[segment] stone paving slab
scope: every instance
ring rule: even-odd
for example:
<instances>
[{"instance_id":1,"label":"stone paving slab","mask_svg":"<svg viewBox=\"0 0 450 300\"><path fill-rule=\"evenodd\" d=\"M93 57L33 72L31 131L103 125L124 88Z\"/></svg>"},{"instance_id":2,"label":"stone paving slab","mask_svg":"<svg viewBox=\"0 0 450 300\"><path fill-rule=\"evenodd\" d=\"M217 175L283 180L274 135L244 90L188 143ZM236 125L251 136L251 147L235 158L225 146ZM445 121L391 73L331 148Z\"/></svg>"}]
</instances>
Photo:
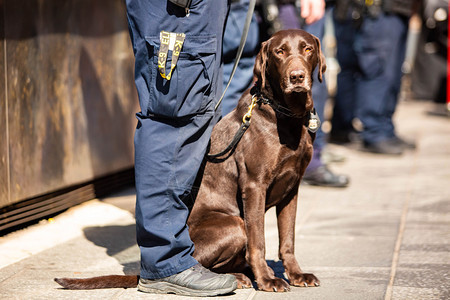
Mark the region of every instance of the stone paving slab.
<instances>
[{"instance_id":1,"label":"stone paving slab","mask_svg":"<svg viewBox=\"0 0 450 300\"><path fill-rule=\"evenodd\" d=\"M316 274L322 282L318 288L293 288L289 293L267 293L252 289L238 290L234 294L216 298L228 300L324 299L450 299L450 118L427 115L428 104L424 102L401 102L396 118L400 135L417 139L418 148L399 157L379 156L340 146L331 146L330 149L345 156L346 162L330 166L334 171L351 175L351 185L345 189L331 189L301 185L296 227L296 255L304 271ZM53 277L86 277L110 274L136 274L139 270L139 251L135 242L134 213L134 190L130 189L101 200L94 200L71 209L54 219L0 238L0 299L191 299L172 295L148 295L133 289L119 289L84 291L63 290L53 281ZM284 270L278 258L278 237L275 214L273 208L266 214L266 260L281 278Z\"/></svg>"}]
</instances>

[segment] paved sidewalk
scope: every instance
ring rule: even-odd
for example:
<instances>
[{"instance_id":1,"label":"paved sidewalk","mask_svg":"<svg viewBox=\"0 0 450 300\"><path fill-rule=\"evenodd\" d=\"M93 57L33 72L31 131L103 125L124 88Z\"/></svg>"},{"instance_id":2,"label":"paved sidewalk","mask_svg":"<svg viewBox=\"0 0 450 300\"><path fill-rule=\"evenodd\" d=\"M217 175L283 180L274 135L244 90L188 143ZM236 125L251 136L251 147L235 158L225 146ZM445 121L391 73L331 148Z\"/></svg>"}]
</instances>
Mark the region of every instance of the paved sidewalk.
<instances>
[{"instance_id":1,"label":"paved sidewalk","mask_svg":"<svg viewBox=\"0 0 450 300\"><path fill-rule=\"evenodd\" d=\"M252 289L238 290L235 294L217 298L230 300L250 299L450 299L450 118L429 115L430 102L401 102L396 118L399 134L403 137L416 139L419 148L398 157L379 156L339 146L329 147L335 152L344 155L347 159L344 163L331 165L332 170L351 175L351 186L345 189L335 189L306 186L301 186L296 229L296 255L304 271L315 273L323 284L316 288L293 288L289 293L266 293ZM188 299L187 297L142 294L135 289L118 289L83 291L63 290L53 281L53 277L86 277L110 274L136 274L139 268L139 252L136 245L133 213L134 201L134 190L130 189L105 199L90 201L69 210L53 219L0 238L0 299ZM284 269L277 257L277 231L274 211L270 210L266 216L267 261L281 277Z\"/></svg>"}]
</instances>

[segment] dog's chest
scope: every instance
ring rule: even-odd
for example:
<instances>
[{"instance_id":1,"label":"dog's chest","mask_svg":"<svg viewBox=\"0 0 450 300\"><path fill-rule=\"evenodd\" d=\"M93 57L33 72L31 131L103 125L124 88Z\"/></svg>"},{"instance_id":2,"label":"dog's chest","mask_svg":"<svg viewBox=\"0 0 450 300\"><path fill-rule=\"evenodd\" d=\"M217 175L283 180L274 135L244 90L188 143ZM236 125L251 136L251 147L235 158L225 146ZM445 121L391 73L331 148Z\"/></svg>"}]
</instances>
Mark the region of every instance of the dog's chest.
<instances>
[{"instance_id":1,"label":"dog's chest","mask_svg":"<svg viewBox=\"0 0 450 300\"><path fill-rule=\"evenodd\" d=\"M282 149L277 160L274 170L272 170L270 179L268 183L266 206L270 207L276 205L284 199L297 191L301 177L308 163L311 158L312 146L304 144L301 149L293 150L290 149ZM282 152L285 150L285 153Z\"/></svg>"}]
</instances>

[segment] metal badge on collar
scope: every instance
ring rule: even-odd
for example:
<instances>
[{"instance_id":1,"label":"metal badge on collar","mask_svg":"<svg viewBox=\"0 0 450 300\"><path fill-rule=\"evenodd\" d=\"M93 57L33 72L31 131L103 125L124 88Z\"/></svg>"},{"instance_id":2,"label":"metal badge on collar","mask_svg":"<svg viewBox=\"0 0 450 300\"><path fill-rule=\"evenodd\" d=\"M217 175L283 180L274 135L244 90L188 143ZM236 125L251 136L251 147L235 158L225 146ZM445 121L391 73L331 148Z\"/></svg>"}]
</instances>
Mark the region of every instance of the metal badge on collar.
<instances>
[{"instance_id":1,"label":"metal badge on collar","mask_svg":"<svg viewBox=\"0 0 450 300\"><path fill-rule=\"evenodd\" d=\"M175 33L171 32L161 31L160 34L160 48L158 52L158 67L160 75L165 79L170 80L173 71L175 67L179 57L185 38L185 33ZM172 51L172 57L171 68L168 74L166 76L165 71L168 53L169 50Z\"/></svg>"},{"instance_id":2,"label":"metal badge on collar","mask_svg":"<svg viewBox=\"0 0 450 300\"><path fill-rule=\"evenodd\" d=\"M308 124L308 130L313 133L315 133L319 130L321 123L321 122L316 112L315 108L310 112L310 116Z\"/></svg>"}]
</instances>

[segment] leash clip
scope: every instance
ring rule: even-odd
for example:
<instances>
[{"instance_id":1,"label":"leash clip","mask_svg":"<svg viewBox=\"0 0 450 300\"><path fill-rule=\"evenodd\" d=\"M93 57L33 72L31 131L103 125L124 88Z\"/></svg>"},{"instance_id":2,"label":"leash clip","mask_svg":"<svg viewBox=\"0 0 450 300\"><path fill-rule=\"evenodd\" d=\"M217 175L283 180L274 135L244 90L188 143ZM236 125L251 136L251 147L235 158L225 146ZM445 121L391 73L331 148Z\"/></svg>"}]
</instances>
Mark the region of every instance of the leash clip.
<instances>
[{"instance_id":1,"label":"leash clip","mask_svg":"<svg viewBox=\"0 0 450 300\"><path fill-rule=\"evenodd\" d=\"M256 95L257 94L253 95L252 96L252 100L251 104L250 104L247 112L243 117L243 123L250 123L250 121L252 116L252 112L257 103L258 99Z\"/></svg>"},{"instance_id":2,"label":"leash clip","mask_svg":"<svg viewBox=\"0 0 450 300\"><path fill-rule=\"evenodd\" d=\"M248 108L248 109L247 113L243 116L242 123L239 129L236 133L231 142L224 150L218 153L214 154L207 154L206 157L210 162L220 162L224 161L227 157L222 159L219 159L219 157L223 156L233 150L237 145L247 129L249 128L252 115L253 108L257 105L258 101L258 97L256 95L252 95L252 101Z\"/></svg>"}]
</instances>

